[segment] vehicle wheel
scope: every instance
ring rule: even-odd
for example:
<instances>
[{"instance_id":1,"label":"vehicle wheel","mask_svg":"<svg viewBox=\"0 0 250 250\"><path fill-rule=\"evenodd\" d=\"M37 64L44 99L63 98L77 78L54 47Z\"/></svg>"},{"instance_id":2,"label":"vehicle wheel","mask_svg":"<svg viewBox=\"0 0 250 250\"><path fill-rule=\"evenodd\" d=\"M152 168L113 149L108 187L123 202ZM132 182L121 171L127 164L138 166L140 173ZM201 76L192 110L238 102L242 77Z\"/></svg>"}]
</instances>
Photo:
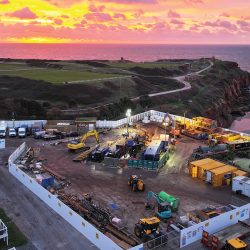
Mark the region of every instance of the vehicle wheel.
<instances>
[{"instance_id":1,"label":"vehicle wheel","mask_svg":"<svg viewBox=\"0 0 250 250\"><path fill-rule=\"evenodd\" d=\"M146 190L145 189L145 184L143 184L142 191Z\"/></svg>"},{"instance_id":2,"label":"vehicle wheel","mask_svg":"<svg viewBox=\"0 0 250 250\"><path fill-rule=\"evenodd\" d=\"M142 238L142 234L143 230L142 226L140 224L136 224L134 230L135 235L139 238Z\"/></svg>"}]
</instances>

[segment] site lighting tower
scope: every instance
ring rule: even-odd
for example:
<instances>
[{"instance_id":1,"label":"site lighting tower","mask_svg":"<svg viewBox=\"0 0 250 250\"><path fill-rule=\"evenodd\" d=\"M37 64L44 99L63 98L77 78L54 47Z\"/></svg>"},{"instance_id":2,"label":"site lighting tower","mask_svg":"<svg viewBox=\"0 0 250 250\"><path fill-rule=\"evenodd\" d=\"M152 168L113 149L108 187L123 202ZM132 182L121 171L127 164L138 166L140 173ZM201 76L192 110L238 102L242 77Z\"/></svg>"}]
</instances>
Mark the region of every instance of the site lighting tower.
<instances>
[{"instance_id":1,"label":"site lighting tower","mask_svg":"<svg viewBox=\"0 0 250 250\"><path fill-rule=\"evenodd\" d=\"M128 109L126 113L127 119L127 134L130 134L128 132L129 118L131 115L131 109Z\"/></svg>"},{"instance_id":2,"label":"site lighting tower","mask_svg":"<svg viewBox=\"0 0 250 250\"><path fill-rule=\"evenodd\" d=\"M164 127L165 125L165 145L166 147L166 142L167 132L167 128L168 124L166 120L166 118L164 119L162 124L163 124Z\"/></svg>"}]
</instances>

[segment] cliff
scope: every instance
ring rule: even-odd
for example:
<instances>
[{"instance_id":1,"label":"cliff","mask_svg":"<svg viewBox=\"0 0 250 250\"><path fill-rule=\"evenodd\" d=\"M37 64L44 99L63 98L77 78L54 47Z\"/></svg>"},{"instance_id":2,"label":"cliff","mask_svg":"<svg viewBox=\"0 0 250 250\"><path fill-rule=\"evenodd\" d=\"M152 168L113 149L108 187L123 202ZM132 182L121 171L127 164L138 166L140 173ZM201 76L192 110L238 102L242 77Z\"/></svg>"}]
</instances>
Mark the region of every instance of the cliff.
<instances>
[{"instance_id":1,"label":"cliff","mask_svg":"<svg viewBox=\"0 0 250 250\"><path fill-rule=\"evenodd\" d=\"M167 110L171 110L171 113L176 113L180 115L184 113L189 117L198 116L204 116L217 120L220 126L229 127L236 115L243 115L245 110L250 109L250 96L244 90L250 86L250 73L247 72L240 69L237 63L224 61L216 60L213 67L211 69L192 79L188 79L192 85L192 89L187 91L176 94L171 94L171 96L165 96L154 100L155 105L154 109Z\"/></svg>"}]
</instances>

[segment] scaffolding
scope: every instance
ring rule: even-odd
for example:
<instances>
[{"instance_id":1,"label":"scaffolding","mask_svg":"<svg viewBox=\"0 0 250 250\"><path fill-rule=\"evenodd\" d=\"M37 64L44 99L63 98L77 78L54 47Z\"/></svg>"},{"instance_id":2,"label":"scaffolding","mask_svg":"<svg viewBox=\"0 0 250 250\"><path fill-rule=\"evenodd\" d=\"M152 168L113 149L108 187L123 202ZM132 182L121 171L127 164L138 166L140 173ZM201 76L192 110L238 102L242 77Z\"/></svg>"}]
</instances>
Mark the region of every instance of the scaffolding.
<instances>
[{"instance_id":1,"label":"scaffolding","mask_svg":"<svg viewBox=\"0 0 250 250\"><path fill-rule=\"evenodd\" d=\"M6 243L8 247L8 232L7 228L1 219L0 220L0 240L1 240L3 239Z\"/></svg>"}]
</instances>

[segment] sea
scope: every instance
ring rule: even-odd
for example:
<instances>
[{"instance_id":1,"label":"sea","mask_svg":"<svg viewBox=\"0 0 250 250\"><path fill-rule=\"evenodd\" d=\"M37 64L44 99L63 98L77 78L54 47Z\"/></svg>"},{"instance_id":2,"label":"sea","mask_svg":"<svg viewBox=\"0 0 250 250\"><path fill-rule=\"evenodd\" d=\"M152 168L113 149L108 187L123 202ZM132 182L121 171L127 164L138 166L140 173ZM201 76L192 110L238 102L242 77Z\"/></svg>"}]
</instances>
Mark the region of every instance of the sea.
<instances>
[{"instance_id":1,"label":"sea","mask_svg":"<svg viewBox=\"0 0 250 250\"><path fill-rule=\"evenodd\" d=\"M143 62L148 61L153 61L161 59L193 59L205 57L211 57L213 56L219 59L233 61L237 62L242 69L250 71L250 45L151 45L107 44L18 44L14 43L10 44L2 44L0 46L0 58L29 59L45 59L68 60L118 60L122 57L128 60Z\"/></svg>"},{"instance_id":2,"label":"sea","mask_svg":"<svg viewBox=\"0 0 250 250\"><path fill-rule=\"evenodd\" d=\"M127 60L137 61L135 62L155 61L161 59L194 59L206 57L214 57L219 59L237 62L241 68L250 72L250 45L151 45L107 44L18 44L14 43L10 44L0 44L0 58L27 59L72 60L118 60L122 57ZM250 133L250 112L243 117L236 119L230 128L244 132Z\"/></svg>"}]
</instances>

